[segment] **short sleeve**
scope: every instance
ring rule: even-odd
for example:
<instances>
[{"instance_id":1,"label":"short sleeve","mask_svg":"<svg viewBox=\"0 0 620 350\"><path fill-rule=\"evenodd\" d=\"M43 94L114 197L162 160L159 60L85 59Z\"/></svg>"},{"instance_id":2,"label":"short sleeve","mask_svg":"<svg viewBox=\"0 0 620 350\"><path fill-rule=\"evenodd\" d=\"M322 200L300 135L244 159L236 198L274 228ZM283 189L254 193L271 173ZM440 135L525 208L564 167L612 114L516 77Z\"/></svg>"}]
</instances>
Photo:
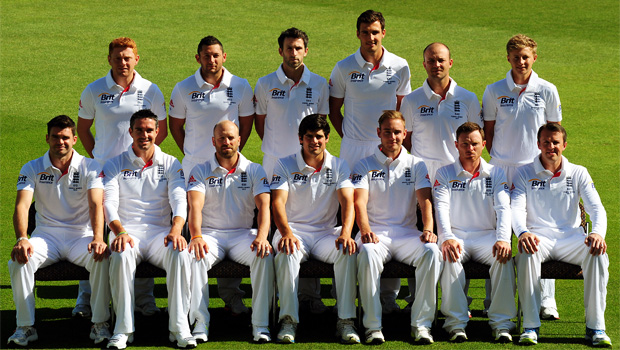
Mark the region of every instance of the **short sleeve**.
<instances>
[{"instance_id":1,"label":"short sleeve","mask_svg":"<svg viewBox=\"0 0 620 350\"><path fill-rule=\"evenodd\" d=\"M80 98L78 116L83 119L87 119L91 120L95 118L95 114L94 99L92 94L91 88L89 84L83 91Z\"/></svg>"},{"instance_id":2,"label":"short sleeve","mask_svg":"<svg viewBox=\"0 0 620 350\"><path fill-rule=\"evenodd\" d=\"M483 95L482 111L483 121L496 121L497 109L496 102L491 91L490 86L487 86Z\"/></svg>"},{"instance_id":3,"label":"short sleeve","mask_svg":"<svg viewBox=\"0 0 620 350\"><path fill-rule=\"evenodd\" d=\"M186 119L186 108L185 101L180 90L181 90L178 82L172 91L169 106L169 115L174 118L181 119Z\"/></svg>"},{"instance_id":4,"label":"short sleeve","mask_svg":"<svg viewBox=\"0 0 620 350\"><path fill-rule=\"evenodd\" d=\"M242 98L239 105L239 109L238 113L239 117L245 117L252 116L255 112L253 100L253 92L251 87L247 80L244 80L242 95Z\"/></svg>"},{"instance_id":5,"label":"short sleeve","mask_svg":"<svg viewBox=\"0 0 620 350\"><path fill-rule=\"evenodd\" d=\"M344 80L342 77L339 66L339 63L337 63L332 72L330 76L329 85L329 96L336 98L345 98L346 86Z\"/></svg>"}]
</instances>

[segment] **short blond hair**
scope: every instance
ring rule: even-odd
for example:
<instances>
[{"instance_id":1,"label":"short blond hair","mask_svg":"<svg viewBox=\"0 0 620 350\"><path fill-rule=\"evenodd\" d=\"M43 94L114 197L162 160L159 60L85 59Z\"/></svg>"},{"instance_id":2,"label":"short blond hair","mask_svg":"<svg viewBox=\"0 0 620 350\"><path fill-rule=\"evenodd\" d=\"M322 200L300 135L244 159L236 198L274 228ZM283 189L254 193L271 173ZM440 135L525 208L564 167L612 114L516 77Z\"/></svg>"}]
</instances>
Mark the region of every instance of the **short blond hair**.
<instances>
[{"instance_id":1,"label":"short blond hair","mask_svg":"<svg viewBox=\"0 0 620 350\"><path fill-rule=\"evenodd\" d=\"M537 53L537 43L531 38L522 34L518 34L510 38L506 46L507 54L514 50L520 50L527 47L531 48L534 55L538 54Z\"/></svg>"},{"instance_id":2,"label":"short blond hair","mask_svg":"<svg viewBox=\"0 0 620 350\"><path fill-rule=\"evenodd\" d=\"M406 124L405 120L403 116L399 111L393 110L384 110L378 121L380 128L384 121L392 119L397 119L402 121L404 126Z\"/></svg>"}]
</instances>

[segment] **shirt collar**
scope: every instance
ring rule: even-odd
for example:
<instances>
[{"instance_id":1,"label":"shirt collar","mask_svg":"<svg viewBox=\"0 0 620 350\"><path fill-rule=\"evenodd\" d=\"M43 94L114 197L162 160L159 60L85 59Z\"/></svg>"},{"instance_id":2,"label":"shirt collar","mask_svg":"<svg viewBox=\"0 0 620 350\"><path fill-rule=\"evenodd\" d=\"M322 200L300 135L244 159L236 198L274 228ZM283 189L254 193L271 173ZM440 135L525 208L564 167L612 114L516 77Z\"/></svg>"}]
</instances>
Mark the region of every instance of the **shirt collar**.
<instances>
[{"instance_id":1,"label":"shirt collar","mask_svg":"<svg viewBox=\"0 0 620 350\"><path fill-rule=\"evenodd\" d=\"M428 79L427 78L424 82L422 87L424 92L428 100L435 98L440 100L442 97L434 92L428 83ZM448 95L453 96L454 96L454 92L457 85L457 84L450 76L450 83L448 91L446 94L446 99Z\"/></svg>"},{"instance_id":2,"label":"shirt collar","mask_svg":"<svg viewBox=\"0 0 620 350\"><path fill-rule=\"evenodd\" d=\"M116 85L119 89L123 90L114 80L112 76L112 71L111 68L106 76L106 84L109 89L113 89ZM134 77L129 87L129 90L133 90L135 85L136 81L140 80L141 78L140 74L136 71L134 69Z\"/></svg>"},{"instance_id":3,"label":"shirt collar","mask_svg":"<svg viewBox=\"0 0 620 350\"><path fill-rule=\"evenodd\" d=\"M239 152L238 153L239 158L236 165L234 173L245 172L247 168L251 162L246 158ZM211 158L208 162L213 173L227 174L229 171L223 167L219 164L215 155Z\"/></svg>"},{"instance_id":4,"label":"shirt collar","mask_svg":"<svg viewBox=\"0 0 620 350\"><path fill-rule=\"evenodd\" d=\"M79 165L84 157L74 150L72 150L72 155L68 171L69 173L72 169L76 170L79 169ZM50 156L49 153L49 149L45 154L43 158L43 161L44 169L56 168L51 162Z\"/></svg>"},{"instance_id":5,"label":"shirt collar","mask_svg":"<svg viewBox=\"0 0 620 350\"><path fill-rule=\"evenodd\" d=\"M391 158L387 157L380 149L380 145L379 145L375 148L374 153L374 155L379 162L380 163L387 166L396 165L401 161L401 160L407 153L406 149L402 146L401 147L401 151L399 155L396 159L392 159L390 163Z\"/></svg>"},{"instance_id":6,"label":"shirt collar","mask_svg":"<svg viewBox=\"0 0 620 350\"><path fill-rule=\"evenodd\" d=\"M285 73L283 69L281 64L276 71L276 75L281 84L284 85L289 81L291 81L293 86L295 84L292 79L288 78ZM302 83L302 82L307 85L309 84L310 78L310 72L308 68L307 68L304 63L304 69L298 85Z\"/></svg>"},{"instance_id":7,"label":"shirt collar","mask_svg":"<svg viewBox=\"0 0 620 350\"><path fill-rule=\"evenodd\" d=\"M513 71L511 70L507 72L506 77L506 82L509 90L512 91L520 91L522 88L517 85L514 81L511 72ZM537 87L539 82L538 74L532 70L532 72L530 76L530 78L526 87L525 91L529 91Z\"/></svg>"},{"instance_id":8,"label":"shirt collar","mask_svg":"<svg viewBox=\"0 0 620 350\"><path fill-rule=\"evenodd\" d=\"M358 49L354 55L355 59L359 66L363 67L367 64L372 65L372 64L364 59L361 53L360 48L358 48ZM380 62L379 63L379 67L387 67L386 63L387 59L385 58L392 54L386 49L382 46L383 52L383 54Z\"/></svg>"},{"instance_id":9,"label":"shirt collar","mask_svg":"<svg viewBox=\"0 0 620 350\"><path fill-rule=\"evenodd\" d=\"M142 158L137 156L134 151L132 147L132 145L130 145L127 152L128 154L129 159L132 164L144 167L146 164ZM154 149L154 153L152 159L152 164L154 165L162 163L163 159L163 153L158 145L153 145Z\"/></svg>"},{"instance_id":10,"label":"shirt collar","mask_svg":"<svg viewBox=\"0 0 620 350\"><path fill-rule=\"evenodd\" d=\"M219 87L229 87L231 84L232 77L233 75L224 67L222 67L223 74L220 82ZM201 74L201 68L198 68L194 75L197 85L201 88L205 88L205 85L211 88L212 90L215 86L209 83L204 80Z\"/></svg>"},{"instance_id":11,"label":"shirt collar","mask_svg":"<svg viewBox=\"0 0 620 350\"><path fill-rule=\"evenodd\" d=\"M298 168L302 173L309 174L313 173L318 170L306 164L303 158L302 149L295 154L296 161ZM325 169L332 169L332 165L333 157L327 150L324 150L324 160L321 169L322 172Z\"/></svg>"},{"instance_id":12,"label":"shirt collar","mask_svg":"<svg viewBox=\"0 0 620 350\"><path fill-rule=\"evenodd\" d=\"M473 175L475 174L472 174L465 170L462 165L459 158L457 158L454 164L455 173L456 173L458 177L464 176L469 178L474 176ZM481 156L480 161L480 165L478 171L479 175L477 176L482 177L486 177L490 176L491 167Z\"/></svg>"},{"instance_id":13,"label":"shirt collar","mask_svg":"<svg viewBox=\"0 0 620 350\"><path fill-rule=\"evenodd\" d=\"M553 177L555 174L548 170L544 168L540 159L540 155L539 155L537 156L536 156L533 162L535 173L540 176ZM561 173L556 176L562 178L566 175L566 170L569 165L570 164L567 159L563 156L562 157L562 161L560 170L558 171Z\"/></svg>"}]
</instances>

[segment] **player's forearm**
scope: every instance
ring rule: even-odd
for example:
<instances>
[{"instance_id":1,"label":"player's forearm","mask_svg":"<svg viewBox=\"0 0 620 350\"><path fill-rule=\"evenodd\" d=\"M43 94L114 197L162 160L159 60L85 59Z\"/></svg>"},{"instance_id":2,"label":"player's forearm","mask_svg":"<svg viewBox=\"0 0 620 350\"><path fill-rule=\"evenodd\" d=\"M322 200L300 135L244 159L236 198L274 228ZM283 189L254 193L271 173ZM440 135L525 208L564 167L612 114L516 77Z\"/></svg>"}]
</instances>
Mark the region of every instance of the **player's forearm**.
<instances>
[{"instance_id":1,"label":"player's forearm","mask_svg":"<svg viewBox=\"0 0 620 350\"><path fill-rule=\"evenodd\" d=\"M239 117L239 124L240 142L239 151L243 150L244 146L249 138L251 133L254 121L254 115L250 115L252 116Z\"/></svg>"},{"instance_id":2,"label":"player's forearm","mask_svg":"<svg viewBox=\"0 0 620 350\"><path fill-rule=\"evenodd\" d=\"M174 216L172 220L172 225L170 231L171 234L180 235L182 234L182 230L185 223L185 219L183 217L179 216Z\"/></svg>"},{"instance_id":3,"label":"player's forearm","mask_svg":"<svg viewBox=\"0 0 620 350\"><path fill-rule=\"evenodd\" d=\"M329 112L330 110L329 118L334 128L341 137L343 136L342 128L343 116L341 109L344 103L344 98L340 98L330 97L329 100ZM349 165L353 167L353 164Z\"/></svg>"},{"instance_id":4,"label":"player's forearm","mask_svg":"<svg viewBox=\"0 0 620 350\"><path fill-rule=\"evenodd\" d=\"M92 230L93 228L93 240L99 240L103 241L104 222L103 205L102 201L103 195L102 196L103 190L93 189L89 191L89 214Z\"/></svg>"},{"instance_id":5,"label":"player's forearm","mask_svg":"<svg viewBox=\"0 0 620 350\"><path fill-rule=\"evenodd\" d=\"M184 145L185 133L185 129L181 126L180 128L176 128L170 127L170 132L172 136L180 150L184 153Z\"/></svg>"},{"instance_id":6,"label":"player's forearm","mask_svg":"<svg viewBox=\"0 0 620 350\"><path fill-rule=\"evenodd\" d=\"M111 231L116 235L117 235L122 232L127 232L122 225L120 221L121 220L115 220L111 222L110 221L109 226Z\"/></svg>"},{"instance_id":7,"label":"player's forearm","mask_svg":"<svg viewBox=\"0 0 620 350\"><path fill-rule=\"evenodd\" d=\"M91 158L94 158L93 153L94 148L95 144L95 140L93 135L89 128L87 131L83 131L83 132L78 131L79 138L84 148L88 154Z\"/></svg>"},{"instance_id":8,"label":"player's forearm","mask_svg":"<svg viewBox=\"0 0 620 350\"><path fill-rule=\"evenodd\" d=\"M18 239L22 237L27 237L28 222L28 218L29 206L27 207L23 204L16 205L13 217L13 222L15 234L16 238Z\"/></svg>"},{"instance_id":9,"label":"player's forearm","mask_svg":"<svg viewBox=\"0 0 620 350\"><path fill-rule=\"evenodd\" d=\"M485 121L484 124L484 128L486 143L486 147L490 155L491 152L494 138L494 131L495 121Z\"/></svg>"},{"instance_id":10,"label":"player's forearm","mask_svg":"<svg viewBox=\"0 0 620 350\"><path fill-rule=\"evenodd\" d=\"M266 115L258 115L258 113L255 117L255 129L260 139L263 140L264 134L264 127L265 123Z\"/></svg>"},{"instance_id":11,"label":"player's forearm","mask_svg":"<svg viewBox=\"0 0 620 350\"><path fill-rule=\"evenodd\" d=\"M159 145L164 141L168 134L168 127L167 122L165 119L159 121L158 126L159 132L155 140L155 145Z\"/></svg>"}]
</instances>

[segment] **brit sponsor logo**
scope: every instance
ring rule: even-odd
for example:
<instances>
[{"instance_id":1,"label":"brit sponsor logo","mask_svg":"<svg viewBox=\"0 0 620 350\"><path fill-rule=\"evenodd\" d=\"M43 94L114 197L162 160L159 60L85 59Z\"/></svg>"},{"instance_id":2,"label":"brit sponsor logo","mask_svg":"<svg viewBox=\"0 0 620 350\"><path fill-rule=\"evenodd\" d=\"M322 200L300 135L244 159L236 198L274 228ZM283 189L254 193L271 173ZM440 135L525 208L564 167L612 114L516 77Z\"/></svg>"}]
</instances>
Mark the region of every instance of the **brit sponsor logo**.
<instances>
[{"instance_id":1,"label":"brit sponsor logo","mask_svg":"<svg viewBox=\"0 0 620 350\"><path fill-rule=\"evenodd\" d=\"M98 95L99 100L101 104L110 104L114 102L115 96L115 95L108 93L102 93Z\"/></svg>"},{"instance_id":2,"label":"brit sponsor logo","mask_svg":"<svg viewBox=\"0 0 620 350\"><path fill-rule=\"evenodd\" d=\"M39 177L39 183L46 184L52 184L54 179L54 175L46 172L41 172L36 175Z\"/></svg>"},{"instance_id":3,"label":"brit sponsor logo","mask_svg":"<svg viewBox=\"0 0 620 350\"><path fill-rule=\"evenodd\" d=\"M124 180L133 179L137 179L139 176L139 171L128 169L124 169L120 171Z\"/></svg>"},{"instance_id":4,"label":"brit sponsor logo","mask_svg":"<svg viewBox=\"0 0 620 350\"><path fill-rule=\"evenodd\" d=\"M514 105L515 99L514 97L505 96L501 96L496 99L498 99L500 103L500 107L511 107Z\"/></svg>"},{"instance_id":5,"label":"brit sponsor logo","mask_svg":"<svg viewBox=\"0 0 620 350\"><path fill-rule=\"evenodd\" d=\"M421 117L425 117L434 115L434 107L432 107L425 105L423 105L418 107L419 112Z\"/></svg>"},{"instance_id":6,"label":"brit sponsor logo","mask_svg":"<svg viewBox=\"0 0 620 350\"><path fill-rule=\"evenodd\" d=\"M272 177L272 184L279 184L281 181L281 176L274 174Z\"/></svg>"},{"instance_id":7,"label":"brit sponsor logo","mask_svg":"<svg viewBox=\"0 0 620 350\"><path fill-rule=\"evenodd\" d=\"M536 178L534 179L530 179L527 181L531 183L531 190L544 190L546 186L546 180L541 180Z\"/></svg>"},{"instance_id":8,"label":"brit sponsor logo","mask_svg":"<svg viewBox=\"0 0 620 350\"><path fill-rule=\"evenodd\" d=\"M453 192L456 191L465 191L467 185L467 181L451 180L449 186Z\"/></svg>"},{"instance_id":9,"label":"brit sponsor logo","mask_svg":"<svg viewBox=\"0 0 620 350\"><path fill-rule=\"evenodd\" d=\"M351 83L352 82L363 82L365 78L365 73L362 73L358 71L353 71L349 73Z\"/></svg>"},{"instance_id":10,"label":"brit sponsor logo","mask_svg":"<svg viewBox=\"0 0 620 350\"><path fill-rule=\"evenodd\" d=\"M205 183L206 183L208 187L212 188L217 187L221 187L222 185L223 180L221 177L211 176L210 176L205 179Z\"/></svg>"},{"instance_id":11,"label":"brit sponsor logo","mask_svg":"<svg viewBox=\"0 0 620 350\"><path fill-rule=\"evenodd\" d=\"M358 174L351 174L350 179L351 177L351 181L355 184L361 181L362 177L362 175Z\"/></svg>"},{"instance_id":12,"label":"brit sponsor logo","mask_svg":"<svg viewBox=\"0 0 620 350\"><path fill-rule=\"evenodd\" d=\"M186 178L184 177L184 173L183 169L180 169L176 172L178 172L181 179L182 179Z\"/></svg>"},{"instance_id":13,"label":"brit sponsor logo","mask_svg":"<svg viewBox=\"0 0 620 350\"><path fill-rule=\"evenodd\" d=\"M286 91L278 88L274 88L270 90L269 91L272 99L284 99L286 96Z\"/></svg>"},{"instance_id":14,"label":"brit sponsor logo","mask_svg":"<svg viewBox=\"0 0 620 350\"><path fill-rule=\"evenodd\" d=\"M268 182L267 177L264 177L259 180L263 185L265 187L269 188L269 180Z\"/></svg>"},{"instance_id":15,"label":"brit sponsor logo","mask_svg":"<svg viewBox=\"0 0 620 350\"><path fill-rule=\"evenodd\" d=\"M306 183L308 179L308 175L298 172L294 172L290 174L294 177L292 179L293 183L301 184L305 184Z\"/></svg>"},{"instance_id":16,"label":"brit sponsor logo","mask_svg":"<svg viewBox=\"0 0 620 350\"><path fill-rule=\"evenodd\" d=\"M25 184L27 180L27 176L25 175L20 174L18 177L17 184L20 185Z\"/></svg>"},{"instance_id":17,"label":"brit sponsor logo","mask_svg":"<svg viewBox=\"0 0 620 350\"><path fill-rule=\"evenodd\" d=\"M503 185L503 187L505 190L509 190L509 188L506 182L504 182L499 185Z\"/></svg>"},{"instance_id":18,"label":"brit sponsor logo","mask_svg":"<svg viewBox=\"0 0 620 350\"><path fill-rule=\"evenodd\" d=\"M385 171L381 170L371 170L368 172L371 181L375 181L384 180L385 178Z\"/></svg>"},{"instance_id":19,"label":"brit sponsor logo","mask_svg":"<svg viewBox=\"0 0 620 350\"><path fill-rule=\"evenodd\" d=\"M187 94L190 96L190 102L200 102L205 100L206 94L205 92L197 91L193 91Z\"/></svg>"}]
</instances>

